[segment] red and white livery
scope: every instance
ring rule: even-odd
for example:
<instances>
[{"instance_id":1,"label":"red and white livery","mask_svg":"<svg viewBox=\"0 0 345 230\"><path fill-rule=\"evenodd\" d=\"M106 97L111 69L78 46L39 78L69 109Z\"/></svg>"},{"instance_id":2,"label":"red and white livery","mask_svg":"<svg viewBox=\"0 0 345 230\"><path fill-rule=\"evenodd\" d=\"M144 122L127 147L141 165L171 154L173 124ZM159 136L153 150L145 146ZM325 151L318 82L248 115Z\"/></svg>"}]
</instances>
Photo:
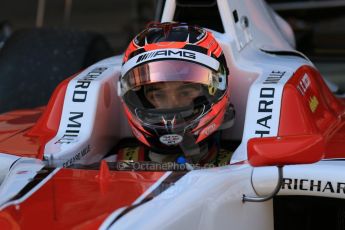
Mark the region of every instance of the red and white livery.
<instances>
[{"instance_id":1,"label":"red and white livery","mask_svg":"<svg viewBox=\"0 0 345 230\"><path fill-rule=\"evenodd\" d=\"M208 8L216 10L220 16L222 31L211 30L214 36L221 45L230 71L229 79L231 96L230 100L236 110L236 121L234 126L223 133L222 140L230 142L240 139L241 143L235 150L229 165L215 168L180 171L166 170L164 165L147 165L140 163L127 164L108 163L102 159L120 139L133 136L119 99L117 83L121 74L122 56L112 57L97 63L67 79L57 87L47 106L30 110L13 111L0 115L0 229L186 229L285 229L344 228L345 171L345 157L344 100L334 96L315 66L302 54L295 51L293 34L287 23L270 9L263 0L218 0ZM183 4L176 0L165 1L161 22L169 22L178 19L177 10L181 11ZM66 168L71 165L80 165L80 168ZM158 170L145 171L152 166ZM214 65L205 58L208 65Z\"/></svg>"}]
</instances>

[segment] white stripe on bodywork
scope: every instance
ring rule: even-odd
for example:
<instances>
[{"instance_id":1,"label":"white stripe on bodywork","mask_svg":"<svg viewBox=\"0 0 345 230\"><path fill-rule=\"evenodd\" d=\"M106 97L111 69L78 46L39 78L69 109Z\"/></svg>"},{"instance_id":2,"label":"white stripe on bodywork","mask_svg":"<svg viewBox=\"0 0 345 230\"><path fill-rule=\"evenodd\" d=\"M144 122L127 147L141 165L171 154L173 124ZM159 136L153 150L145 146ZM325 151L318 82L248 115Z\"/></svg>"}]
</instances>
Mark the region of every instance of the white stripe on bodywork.
<instances>
[{"instance_id":1,"label":"white stripe on bodywork","mask_svg":"<svg viewBox=\"0 0 345 230\"><path fill-rule=\"evenodd\" d=\"M313 196L317 196L337 198L345 199L345 160L323 160L313 164L291 165L284 166L283 171L283 182L282 187L278 194L279 195L290 195ZM272 167L255 167L252 176L253 187L258 194L261 195L270 194L276 185L278 176L276 167L270 166Z\"/></svg>"},{"instance_id":2,"label":"white stripe on bodywork","mask_svg":"<svg viewBox=\"0 0 345 230\"><path fill-rule=\"evenodd\" d=\"M139 204L141 202L161 184L172 172L173 171L169 171L167 172L148 189L139 197L133 202L133 205Z\"/></svg>"},{"instance_id":3,"label":"white stripe on bodywork","mask_svg":"<svg viewBox=\"0 0 345 230\"><path fill-rule=\"evenodd\" d=\"M38 190L54 176L60 169L61 168L56 168L56 169L52 171L49 175L40 182L22 197L16 200L11 201L3 204L0 202L0 211L4 209L9 206L14 205L18 205L21 203L22 203ZM36 169L36 173L30 174L28 175L31 177L26 177L26 184L23 184L23 185L16 188L17 190L17 192L13 195L15 195L21 190L20 187L24 188L30 181L29 179L32 178L37 175L37 171ZM9 180L13 181L17 183L18 183L18 178L16 181L14 177L9 177ZM18 177L23 177L23 175L14 175ZM18 170L17 170L12 173L17 173ZM5 181L3 185L6 186ZM23 178L19 178L22 180L23 180ZM43 166L42 164L42 166L41 169Z\"/></svg>"},{"instance_id":4,"label":"white stripe on bodywork","mask_svg":"<svg viewBox=\"0 0 345 230\"><path fill-rule=\"evenodd\" d=\"M159 187L162 182L168 177L171 175L172 171L168 171L161 177L151 186L140 196L130 205L136 205L143 201L144 199L158 187ZM102 224L99 229L100 230L104 230L108 229L113 222L127 207L123 207L121 208L116 210L106 218L106 219Z\"/></svg>"},{"instance_id":5,"label":"white stripe on bodywork","mask_svg":"<svg viewBox=\"0 0 345 230\"><path fill-rule=\"evenodd\" d=\"M118 216L128 207L123 207L121 208L120 208L115 211L109 216L106 219L99 228L99 230L107 230L112 223L116 218Z\"/></svg>"},{"instance_id":6,"label":"white stripe on bodywork","mask_svg":"<svg viewBox=\"0 0 345 230\"><path fill-rule=\"evenodd\" d=\"M3 181L9 172L11 167L15 164L14 163L20 159L20 157L3 153L0 153L0 163L1 161L0 168L0 188ZM1 205L1 201L0 203Z\"/></svg>"},{"instance_id":7,"label":"white stripe on bodywork","mask_svg":"<svg viewBox=\"0 0 345 230\"><path fill-rule=\"evenodd\" d=\"M292 71L278 65L276 69L269 69L261 74L255 82L251 86L249 92L247 103L244 130L241 144L232 156L231 163L243 161L248 159L247 154L247 143L249 139L256 137L272 137L277 136L279 127L280 115L282 99L283 90L286 83L293 75ZM274 97L261 97L262 92L270 94L268 89L274 89ZM260 112L258 108L264 108L265 103L273 103L267 106L268 109L272 109L272 112ZM272 80L279 73L284 73L282 77L277 82L273 83Z\"/></svg>"},{"instance_id":8,"label":"white stripe on bodywork","mask_svg":"<svg viewBox=\"0 0 345 230\"><path fill-rule=\"evenodd\" d=\"M268 131L270 134L264 134L263 137L272 137L277 135L279 126L279 122L281 105L282 99L283 89L286 83L290 78L293 74L293 72L286 70L282 70L278 68L277 70L273 70L269 72L264 73L262 77L258 78L258 80L254 82L250 89L249 93L245 123L243 138L248 140L254 137L262 137L257 131ZM276 83L267 83L266 81L273 72L278 72L276 71L285 72L284 76ZM269 101L274 103L271 105L267 106L267 108L272 109L272 112L259 112L259 105L265 105L260 101ZM268 120L267 124L270 128L263 127L262 125L258 124L258 120L268 116L271 116L272 118ZM270 91L265 89L274 89L274 98L266 97L260 97L261 92L268 92Z\"/></svg>"},{"instance_id":9,"label":"white stripe on bodywork","mask_svg":"<svg viewBox=\"0 0 345 230\"><path fill-rule=\"evenodd\" d=\"M50 165L61 167L66 167L74 163L90 163L97 162L107 153L114 143L112 142L120 132L119 117L119 100L116 100L116 82L120 72L120 67L116 65L107 63L108 64L96 64L86 69L69 82L65 96L61 118L58 131L55 137L46 144L44 152L44 159L48 161ZM90 83L85 83L84 88L80 86L82 81Z\"/></svg>"}]
</instances>

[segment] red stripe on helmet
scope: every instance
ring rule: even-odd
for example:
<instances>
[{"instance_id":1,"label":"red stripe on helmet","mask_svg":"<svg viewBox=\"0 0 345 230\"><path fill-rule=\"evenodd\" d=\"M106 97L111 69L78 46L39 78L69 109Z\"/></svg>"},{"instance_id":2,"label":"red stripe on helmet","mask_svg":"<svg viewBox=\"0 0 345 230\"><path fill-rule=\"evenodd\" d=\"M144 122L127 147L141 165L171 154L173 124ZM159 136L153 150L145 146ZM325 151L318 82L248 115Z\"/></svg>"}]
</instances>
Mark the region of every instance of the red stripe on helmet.
<instances>
[{"instance_id":1,"label":"red stripe on helmet","mask_svg":"<svg viewBox=\"0 0 345 230\"><path fill-rule=\"evenodd\" d=\"M138 49L138 46L133 42L135 41L131 41L131 42L127 48L124 56L123 61L124 63L128 61L129 57L130 54Z\"/></svg>"},{"instance_id":2,"label":"red stripe on helmet","mask_svg":"<svg viewBox=\"0 0 345 230\"><path fill-rule=\"evenodd\" d=\"M207 55L211 55L212 54L218 57L221 55L222 51L221 47L218 44L218 43L211 32L207 32L207 36L201 42L197 43L197 45L202 47L208 50Z\"/></svg>"}]
</instances>

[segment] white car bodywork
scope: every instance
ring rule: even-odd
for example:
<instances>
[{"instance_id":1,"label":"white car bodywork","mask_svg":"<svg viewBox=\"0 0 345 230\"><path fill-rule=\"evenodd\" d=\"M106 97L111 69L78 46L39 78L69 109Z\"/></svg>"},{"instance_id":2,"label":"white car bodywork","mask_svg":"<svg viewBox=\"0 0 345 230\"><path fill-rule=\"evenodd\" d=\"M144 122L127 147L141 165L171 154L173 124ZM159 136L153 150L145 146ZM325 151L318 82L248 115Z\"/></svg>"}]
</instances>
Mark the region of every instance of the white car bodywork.
<instances>
[{"instance_id":1,"label":"white car bodywork","mask_svg":"<svg viewBox=\"0 0 345 230\"><path fill-rule=\"evenodd\" d=\"M217 0L225 32L221 33L212 31L222 47L230 70L231 101L236 109L236 125L224 132L223 140L242 140L242 144L235 151L231 161L231 165L212 169L195 170L188 173L174 185L152 200L136 208L111 225L112 221L118 216L121 210L115 210L102 225L100 229L249 229L265 230L274 229L273 206L273 199L261 203L243 202L243 195L256 196L267 195L273 191L278 179L278 172L276 167L253 168L247 161L247 141L253 137L260 137L258 133L263 127L258 126L257 119L268 114L260 114L257 109L260 98L260 91L264 86L264 82L272 76L279 78L274 86L275 90L269 127L265 133L265 137L276 136L278 131L282 90L285 84L300 66L306 65L313 66L311 62L301 54L294 50L295 41L291 29L286 22L272 11L263 0ZM132 135L123 113L119 98L113 101L117 94L117 83L121 69L121 55L96 63L80 73L69 82L63 107L63 111L58 133L45 147L44 153L45 163L54 166L67 166L73 163L93 163L101 160L115 141ZM284 184L278 195L302 195L344 198L344 161L329 160L310 165L284 166ZM78 80L85 78L97 68L104 69L92 83L92 87L86 88L88 97L86 103L80 104L75 103ZM82 117L72 119L81 125L78 130L78 135L62 141L71 120L71 114L84 113ZM176 0L167 0L163 11L162 22L173 21L176 4ZM10 166L18 158L2 154L0 157L11 163L1 165L0 178L12 177ZM19 188L3 182L0 187L0 198L3 191ZM232 11L239 14L239 21L235 23ZM280 56L274 52L290 52L290 55ZM320 188L315 189L310 183L320 184ZM40 169L40 163L32 167Z\"/></svg>"}]
</instances>

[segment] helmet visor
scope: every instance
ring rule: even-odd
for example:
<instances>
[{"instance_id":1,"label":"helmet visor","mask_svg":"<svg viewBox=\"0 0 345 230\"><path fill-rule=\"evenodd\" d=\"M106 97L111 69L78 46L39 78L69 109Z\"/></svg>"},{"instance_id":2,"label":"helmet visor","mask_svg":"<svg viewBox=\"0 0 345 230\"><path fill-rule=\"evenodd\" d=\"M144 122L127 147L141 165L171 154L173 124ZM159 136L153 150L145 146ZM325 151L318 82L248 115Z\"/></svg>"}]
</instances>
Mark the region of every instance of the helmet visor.
<instances>
[{"instance_id":1,"label":"helmet visor","mask_svg":"<svg viewBox=\"0 0 345 230\"><path fill-rule=\"evenodd\" d=\"M226 70L217 72L199 64L186 61L173 60L160 61L145 63L130 70L121 80L122 89L124 102L136 117L147 126L149 125L154 126L163 124L172 128L185 127L197 121L210 109L211 105L220 99L226 93Z\"/></svg>"},{"instance_id":2,"label":"helmet visor","mask_svg":"<svg viewBox=\"0 0 345 230\"><path fill-rule=\"evenodd\" d=\"M198 83L206 86L215 91L218 89L220 90L224 90L226 86L225 74L220 71L217 72L206 67L192 62L177 60L165 60L163 61L157 61L153 62L145 63L136 67L129 71L126 75L121 78L121 96L122 96L131 90L139 90L141 86L156 83L167 82L181 82Z\"/></svg>"}]
</instances>

